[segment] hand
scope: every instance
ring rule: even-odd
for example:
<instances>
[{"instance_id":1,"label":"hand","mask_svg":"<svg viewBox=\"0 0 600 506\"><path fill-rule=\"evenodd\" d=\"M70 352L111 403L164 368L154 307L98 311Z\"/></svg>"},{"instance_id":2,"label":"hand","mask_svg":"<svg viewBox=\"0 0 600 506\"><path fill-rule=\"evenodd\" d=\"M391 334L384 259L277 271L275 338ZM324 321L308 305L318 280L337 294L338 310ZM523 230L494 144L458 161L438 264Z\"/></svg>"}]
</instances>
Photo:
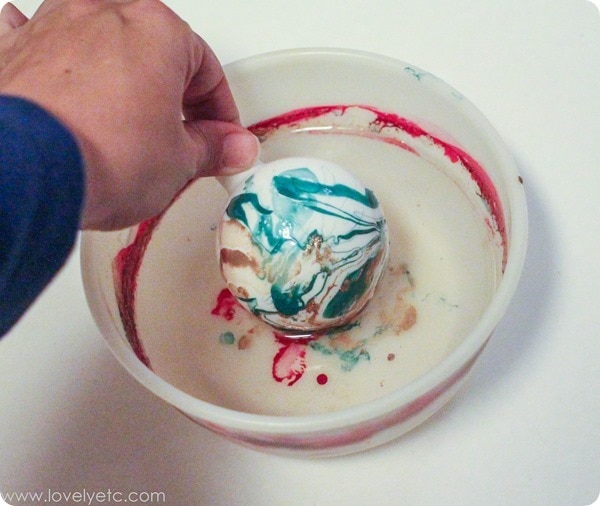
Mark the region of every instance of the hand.
<instances>
[{"instance_id":1,"label":"hand","mask_svg":"<svg viewBox=\"0 0 600 506\"><path fill-rule=\"evenodd\" d=\"M30 21L10 3L0 13L0 93L20 96L36 102L61 120L77 138L84 157L86 169L86 198L82 220L82 228L111 229L128 226L161 212L181 188L191 179L202 176L227 174L248 168L258 156L258 140L240 125L239 115L221 66L211 49L189 26L158 0L45 0Z\"/></svg>"}]
</instances>

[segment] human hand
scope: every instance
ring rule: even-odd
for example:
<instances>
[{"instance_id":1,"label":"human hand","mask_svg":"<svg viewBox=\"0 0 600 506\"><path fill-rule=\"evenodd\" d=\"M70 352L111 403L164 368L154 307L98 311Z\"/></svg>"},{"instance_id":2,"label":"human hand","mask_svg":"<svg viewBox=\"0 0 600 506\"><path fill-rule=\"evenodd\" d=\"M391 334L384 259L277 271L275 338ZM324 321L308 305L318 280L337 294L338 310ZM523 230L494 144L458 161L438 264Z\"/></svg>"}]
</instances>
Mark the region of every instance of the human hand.
<instances>
[{"instance_id":1,"label":"human hand","mask_svg":"<svg viewBox=\"0 0 600 506\"><path fill-rule=\"evenodd\" d=\"M258 140L240 125L238 112L220 64L211 49L185 22L158 0L45 0L30 21L10 3L0 13L0 93L20 96L36 102L61 120L77 138L85 161L86 175L86 197L81 228L112 229L128 226L161 212L188 181L199 176L222 175L248 168L258 156Z\"/></svg>"}]
</instances>

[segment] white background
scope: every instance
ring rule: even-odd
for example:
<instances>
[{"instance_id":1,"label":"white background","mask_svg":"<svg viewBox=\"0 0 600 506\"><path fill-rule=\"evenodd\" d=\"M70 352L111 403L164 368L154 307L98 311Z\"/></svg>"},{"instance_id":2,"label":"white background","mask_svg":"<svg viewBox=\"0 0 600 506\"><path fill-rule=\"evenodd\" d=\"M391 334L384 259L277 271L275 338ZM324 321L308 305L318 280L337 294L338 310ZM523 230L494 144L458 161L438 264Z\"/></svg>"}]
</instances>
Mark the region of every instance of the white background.
<instances>
[{"instance_id":1,"label":"white background","mask_svg":"<svg viewBox=\"0 0 600 506\"><path fill-rule=\"evenodd\" d=\"M80 280L78 251L17 327L0 342L0 490L40 491L49 489L66 492L79 490L164 491L169 505L505 505L582 506L594 502L600 490L600 306L598 302L600 234L600 19L596 7L584 0L228 0L210 1L172 0L166 2L211 44L223 63L277 49L312 46L333 46L372 51L407 61L441 77L471 99L494 124L517 160L525 182L530 215L530 245L522 283L508 312L475 368L467 385L450 404L421 427L397 441L370 452L331 460L309 461L275 457L240 448L200 428L139 386L111 356L87 309ZM30 15L39 1L16 1Z\"/></svg>"}]
</instances>

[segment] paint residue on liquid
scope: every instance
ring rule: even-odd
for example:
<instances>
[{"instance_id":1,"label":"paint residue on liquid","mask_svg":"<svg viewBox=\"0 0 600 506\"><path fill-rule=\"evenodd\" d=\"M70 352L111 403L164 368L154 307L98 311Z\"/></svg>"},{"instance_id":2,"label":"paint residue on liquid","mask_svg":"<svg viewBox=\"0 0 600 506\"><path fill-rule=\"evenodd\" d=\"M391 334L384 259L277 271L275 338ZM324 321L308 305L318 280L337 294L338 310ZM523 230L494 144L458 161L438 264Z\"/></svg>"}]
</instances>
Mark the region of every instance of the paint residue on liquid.
<instances>
[{"instance_id":1,"label":"paint residue on liquid","mask_svg":"<svg viewBox=\"0 0 600 506\"><path fill-rule=\"evenodd\" d=\"M217 302L215 306L211 311L211 314L223 317L225 320L230 321L234 318L236 309L242 310L237 300L230 291L226 287L220 291L217 298Z\"/></svg>"},{"instance_id":2,"label":"paint residue on liquid","mask_svg":"<svg viewBox=\"0 0 600 506\"><path fill-rule=\"evenodd\" d=\"M504 262L506 261L506 230L499 198L490 178L479 164L463 150L431 135L415 123L394 114L385 113L370 107L358 106L333 105L301 109L255 124L250 128L258 137L265 138L280 128L292 128L306 120L310 120L329 114L340 116L350 108L361 108L375 114L370 126L374 133L384 128L395 128L414 138L425 137L442 149L445 156L453 163L460 163L468 172L479 188L481 197L487 204L498 232L503 242ZM301 339L287 337L273 330L272 334L277 350L273 358L272 367L273 380L283 385L292 386L302 379L307 369L308 352L340 357L342 370L350 371L361 362L370 360L366 345L369 339L377 337L377 332L358 341L352 338L351 326L361 326L358 320L345 329ZM150 368L150 363L142 344L142 337L138 333L135 308L139 273L145 253L163 214L139 224L133 242L120 250L113 262L114 283L119 312L128 341L139 359ZM397 335L410 329L416 322L416 310L400 296L397 300L389 302L391 310L381 312L381 328L393 328ZM217 295L211 315L232 323L246 313L228 289L224 288ZM243 351L250 347L254 327L238 339L238 350ZM232 331L226 330L218 337L223 345L229 346L237 340ZM405 149L414 150L403 143L390 138L373 134L375 139L394 144ZM408 286L412 287L412 279L406 266L399 266L397 274L404 277L408 273ZM329 379L326 373L320 373L316 378L318 385L325 385ZM395 354L387 354L387 362L394 362ZM402 321L394 325L396 315L400 315Z\"/></svg>"},{"instance_id":3,"label":"paint residue on liquid","mask_svg":"<svg viewBox=\"0 0 600 506\"><path fill-rule=\"evenodd\" d=\"M275 333L275 338L280 346L278 351L274 357L272 367L272 375L274 380L287 386L291 386L301 379L305 372L306 368L306 346L304 341L289 338L281 334Z\"/></svg>"}]
</instances>

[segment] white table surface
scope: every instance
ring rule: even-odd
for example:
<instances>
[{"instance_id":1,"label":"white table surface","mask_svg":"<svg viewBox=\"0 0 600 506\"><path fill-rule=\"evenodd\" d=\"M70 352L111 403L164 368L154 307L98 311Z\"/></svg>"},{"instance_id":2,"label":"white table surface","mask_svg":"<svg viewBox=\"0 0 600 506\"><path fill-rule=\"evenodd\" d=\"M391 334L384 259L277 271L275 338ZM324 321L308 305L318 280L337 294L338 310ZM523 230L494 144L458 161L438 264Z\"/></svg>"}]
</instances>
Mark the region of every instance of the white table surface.
<instances>
[{"instance_id":1,"label":"white table surface","mask_svg":"<svg viewBox=\"0 0 600 506\"><path fill-rule=\"evenodd\" d=\"M530 245L522 282L512 305L476 366L467 385L448 406L406 437L369 452L331 460L299 460L265 455L235 445L197 426L138 385L111 356L87 309L80 278L78 250L20 323L0 343L0 491L65 492L164 492L166 505L503 505L583 506L594 502L600 490L600 307L596 298L600 284L600 220L598 216L600 182L600 16L592 4L584 0L295 0L221 0L212 2L173 0L166 2L209 42L223 63L277 49L313 46L341 47L371 51L404 60L438 75L471 99L494 124L518 161L527 189L530 218ZM30 16L40 1L15 1Z\"/></svg>"}]
</instances>

